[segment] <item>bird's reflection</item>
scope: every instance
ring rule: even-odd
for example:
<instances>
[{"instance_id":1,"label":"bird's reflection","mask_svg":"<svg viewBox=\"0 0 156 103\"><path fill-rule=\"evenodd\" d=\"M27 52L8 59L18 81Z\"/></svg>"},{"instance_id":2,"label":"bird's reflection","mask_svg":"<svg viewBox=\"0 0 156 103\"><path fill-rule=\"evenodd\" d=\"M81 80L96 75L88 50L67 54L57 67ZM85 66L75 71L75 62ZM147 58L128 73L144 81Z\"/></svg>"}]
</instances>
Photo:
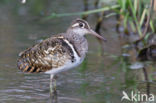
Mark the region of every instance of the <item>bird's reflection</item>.
<instances>
[{"instance_id":1,"label":"bird's reflection","mask_svg":"<svg viewBox=\"0 0 156 103\"><path fill-rule=\"evenodd\" d=\"M50 103L58 103L57 92L57 90L56 90L51 94L50 92Z\"/></svg>"}]
</instances>

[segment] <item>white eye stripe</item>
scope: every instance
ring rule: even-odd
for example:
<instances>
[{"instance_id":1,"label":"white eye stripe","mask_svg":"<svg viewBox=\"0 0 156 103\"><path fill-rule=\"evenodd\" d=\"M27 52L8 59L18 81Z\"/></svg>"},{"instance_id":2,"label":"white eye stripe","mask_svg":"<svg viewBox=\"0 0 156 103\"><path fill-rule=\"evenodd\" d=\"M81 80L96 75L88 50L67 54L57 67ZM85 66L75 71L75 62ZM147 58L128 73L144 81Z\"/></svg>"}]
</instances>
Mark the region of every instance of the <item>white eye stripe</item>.
<instances>
[{"instance_id":1,"label":"white eye stripe","mask_svg":"<svg viewBox=\"0 0 156 103\"><path fill-rule=\"evenodd\" d=\"M79 23L77 23L75 24L71 26L73 27L79 26Z\"/></svg>"}]
</instances>

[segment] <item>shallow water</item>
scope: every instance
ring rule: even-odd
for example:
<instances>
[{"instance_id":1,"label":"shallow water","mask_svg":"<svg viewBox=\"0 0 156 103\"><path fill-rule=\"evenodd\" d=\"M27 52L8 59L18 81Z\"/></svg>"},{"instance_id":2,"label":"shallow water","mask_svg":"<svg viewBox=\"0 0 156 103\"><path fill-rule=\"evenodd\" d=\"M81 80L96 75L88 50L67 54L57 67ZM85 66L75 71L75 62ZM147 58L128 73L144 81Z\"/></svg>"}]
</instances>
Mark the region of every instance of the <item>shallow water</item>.
<instances>
[{"instance_id":1,"label":"shallow water","mask_svg":"<svg viewBox=\"0 0 156 103\"><path fill-rule=\"evenodd\" d=\"M83 11L83 1L78 1L77 3L71 2L74 0L66 0L63 3L62 0L40 0L40 2L36 2L39 0L34 0L27 3L28 4L23 5L18 1L2 0L0 3L0 44L0 103L19 103L23 102L32 103L49 103L50 100L49 95L49 75L43 74L27 74L20 72L16 66L18 55L19 52L35 44L40 40L44 39L52 35L57 33L64 32L67 28L72 20L76 18L75 16L71 17L56 18L46 21L42 21L43 16L47 15L52 12L60 12L58 13L68 12ZM121 103L122 91L139 90L146 93L146 83L144 82L144 78L142 70L126 70L122 68L127 68L127 61L121 56L122 50L122 44L115 30L115 26L116 22L115 18L105 18L101 31L108 41L105 45L104 56L101 56L101 47L98 41L94 37L87 36L89 44L89 51L87 55L87 58L83 64L76 68L63 73L57 74L57 89L58 95L57 97L58 103ZM152 66L149 70L149 74L151 78L151 87L150 89L151 93L156 94L156 70ZM88 21L93 28L95 24L95 17L91 16Z\"/></svg>"}]
</instances>

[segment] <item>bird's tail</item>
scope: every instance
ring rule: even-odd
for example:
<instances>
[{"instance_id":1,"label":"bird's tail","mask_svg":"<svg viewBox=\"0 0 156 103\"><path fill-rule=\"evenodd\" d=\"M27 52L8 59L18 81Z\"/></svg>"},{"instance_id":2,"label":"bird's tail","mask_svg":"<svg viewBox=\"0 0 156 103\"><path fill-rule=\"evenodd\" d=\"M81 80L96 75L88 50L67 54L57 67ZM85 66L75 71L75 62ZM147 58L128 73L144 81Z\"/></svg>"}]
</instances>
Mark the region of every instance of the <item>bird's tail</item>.
<instances>
[{"instance_id":1,"label":"bird's tail","mask_svg":"<svg viewBox=\"0 0 156 103\"><path fill-rule=\"evenodd\" d=\"M17 67L23 72L33 73L37 72L35 73L40 72L38 68L35 66L34 66L27 61L27 60L21 58L19 59L18 59L17 63Z\"/></svg>"}]
</instances>

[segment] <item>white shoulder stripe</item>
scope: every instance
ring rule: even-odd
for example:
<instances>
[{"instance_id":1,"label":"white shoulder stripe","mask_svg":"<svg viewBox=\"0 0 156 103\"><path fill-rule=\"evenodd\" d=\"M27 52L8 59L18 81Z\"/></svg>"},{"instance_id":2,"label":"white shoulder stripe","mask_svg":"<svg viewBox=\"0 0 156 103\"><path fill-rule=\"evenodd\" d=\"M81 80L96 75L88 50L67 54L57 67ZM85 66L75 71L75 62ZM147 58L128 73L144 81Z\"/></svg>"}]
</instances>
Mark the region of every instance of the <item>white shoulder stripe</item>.
<instances>
[{"instance_id":1,"label":"white shoulder stripe","mask_svg":"<svg viewBox=\"0 0 156 103\"><path fill-rule=\"evenodd\" d=\"M77 53L73 46L68 40L64 39L63 39L70 47L72 50L74 54L75 59L78 60L76 59L80 58Z\"/></svg>"}]
</instances>

